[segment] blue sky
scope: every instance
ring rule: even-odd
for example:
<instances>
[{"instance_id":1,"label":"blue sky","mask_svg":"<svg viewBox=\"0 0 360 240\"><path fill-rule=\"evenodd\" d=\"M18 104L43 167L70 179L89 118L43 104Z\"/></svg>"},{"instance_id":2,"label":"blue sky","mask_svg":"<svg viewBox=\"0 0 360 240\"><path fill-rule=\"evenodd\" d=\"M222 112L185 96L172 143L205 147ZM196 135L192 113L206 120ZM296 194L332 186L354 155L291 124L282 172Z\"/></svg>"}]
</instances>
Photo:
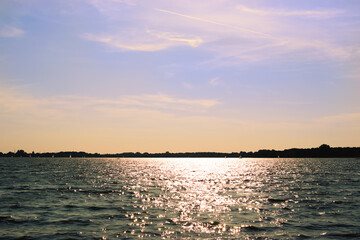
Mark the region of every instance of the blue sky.
<instances>
[{"instance_id":1,"label":"blue sky","mask_svg":"<svg viewBox=\"0 0 360 240\"><path fill-rule=\"evenodd\" d=\"M3 0L0 4L0 130L4 136L0 141L0 151L6 152L18 149L41 151L80 150L95 152L151 151L247 151L265 148L313 147L325 143L335 146L359 146L360 140L360 63L360 1L243 1L221 0L198 1L76 0L72 1L58 0L49 1L41 0Z\"/></svg>"}]
</instances>

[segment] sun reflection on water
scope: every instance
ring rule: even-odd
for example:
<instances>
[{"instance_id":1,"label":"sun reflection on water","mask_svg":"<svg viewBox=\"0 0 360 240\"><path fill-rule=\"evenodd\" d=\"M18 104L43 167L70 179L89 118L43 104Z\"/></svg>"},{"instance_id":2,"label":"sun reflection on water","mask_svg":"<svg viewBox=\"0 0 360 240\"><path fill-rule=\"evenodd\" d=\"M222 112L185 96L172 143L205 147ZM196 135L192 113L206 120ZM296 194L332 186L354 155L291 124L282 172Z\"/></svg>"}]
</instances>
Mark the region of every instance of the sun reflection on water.
<instances>
[{"instance_id":1,"label":"sun reflection on water","mask_svg":"<svg viewBox=\"0 0 360 240\"><path fill-rule=\"evenodd\" d=\"M276 215L276 211L263 211L263 205L267 203L268 194L264 186L269 184L267 176L272 174L268 171L270 163L260 164L249 159L238 159L200 158L196 159L180 158L178 159L127 159L120 161L127 164L125 169L119 165L117 170L111 163L112 168L102 169L109 176L116 176L115 171L121 172L120 178L114 182L118 183L122 182L121 192L126 207L139 210L131 213L124 216L130 220L124 233L126 235L136 232L152 232L154 228L163 236L183 236L195 234L208 234L209 238L213 234L223 234L231 236L250 231L257 231L263 227L279 225L279 220L270 215ZM108 184L103 181L103 185Z\"/></svg>"},{"instance_id":2,"label":"sun reflection on water","mask_svg":"<svg viewBox=\"0 0 360 240\"><path fill-rule=\"evenodd\" d=\"M245 165L239 164L234 165L234 161L243 161L245 160L203 158L205 159L198 159L172 159L166 164L162 165L161 172L167 172L171 178L167 180L164 189L171 201L167 201L166 208L173 213L167 222L176 225L181 225L184 230L189 232L204 233L218 233L225 232L230 230L234 232L239 231L242 226L232 226L227 223L233 222L232 216L228 214L221 214L228 212L239 212L239 202L247 202L246 196L251 194L251 189L241 188L237 185L241 184L241 179L234 176L234 167L236 167L236 175L250 176L247 173L248 169Z\"/></svg>"}]
</instances>

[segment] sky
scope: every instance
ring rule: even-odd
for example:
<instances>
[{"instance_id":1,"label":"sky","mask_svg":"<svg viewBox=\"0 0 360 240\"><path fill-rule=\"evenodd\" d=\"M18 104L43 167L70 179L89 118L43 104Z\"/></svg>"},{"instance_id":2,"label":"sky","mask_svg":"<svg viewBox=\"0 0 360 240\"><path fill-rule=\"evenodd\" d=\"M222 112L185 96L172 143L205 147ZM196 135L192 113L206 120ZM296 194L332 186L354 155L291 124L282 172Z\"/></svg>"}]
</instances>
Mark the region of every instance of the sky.
<instances>
[{"instance_id":1,"label":"sky","mask_svg":"<svg viewBox=\"0 0 360 240\"><path fill-rule=\"evenodd\" d=\"M0 151L5 152L21 149L30 152L80 151L106 153L135 152L184 152L203 151L226 152L253 151L264 149L308 148L328 144L333 147L360 146L360 0L251 0L201 0L197 1L149 0L0 0Z\"/></svg>"}]
</instances>

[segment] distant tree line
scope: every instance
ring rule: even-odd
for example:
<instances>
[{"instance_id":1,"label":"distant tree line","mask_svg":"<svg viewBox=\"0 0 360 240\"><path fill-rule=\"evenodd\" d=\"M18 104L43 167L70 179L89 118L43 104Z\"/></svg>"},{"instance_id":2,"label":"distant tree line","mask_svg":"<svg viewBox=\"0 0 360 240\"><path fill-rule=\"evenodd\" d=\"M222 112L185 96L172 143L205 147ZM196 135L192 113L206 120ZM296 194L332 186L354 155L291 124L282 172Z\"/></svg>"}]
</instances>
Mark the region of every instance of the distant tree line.
<instances>
[{"instance_id":1,"label":"distant tree line","mask_svg":"<svg viewBox=\"0 0 360 240\"><path fill-rule=\"evenodd\" d=\"M67 158L71 157L76 158L80 158L84 157L91 158L123 158L121 157L130 158L159 158L163 157L182 158L194 157L199 158L207 158L211 157L218 158L225 158L223 157L234 158L242 157L251 158L278 158L276 157L285 158L318 158L337 157L341 158L350 157L360 158L360 147L331 147L326 144L324 144L319 147L315 148L303 149L295 148L283 150L261 150L254 152L244 152L244 151L228 153L212 152L196 152L174 153L167 152L163 153L152 153L128 152L112 154L87 153L82 151L78 152L74 151L70 151L38 153L32 152L28 153L23 150L19 150L15 152L4 153L0 152L0 157L17 157L40 158Z\"/></svg>"}]
</instances>

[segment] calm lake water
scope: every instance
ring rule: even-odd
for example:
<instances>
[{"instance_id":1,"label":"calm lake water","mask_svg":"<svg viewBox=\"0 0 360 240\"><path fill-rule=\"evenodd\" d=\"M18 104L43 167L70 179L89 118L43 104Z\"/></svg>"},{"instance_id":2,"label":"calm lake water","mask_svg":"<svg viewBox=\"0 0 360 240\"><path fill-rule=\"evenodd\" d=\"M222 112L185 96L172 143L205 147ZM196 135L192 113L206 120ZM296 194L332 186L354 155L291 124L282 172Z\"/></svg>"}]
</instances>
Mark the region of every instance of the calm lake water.
<instances>
[{"instance_id":1,"label":"calm lake water","mask_svg":"<svg viewBox=\"0 0 360 240\"><path fill-rule=\"evenodd\" d=\"M264 239L301 239L312 238L335 239L351 239L360 238L360 159L113 159L54 159L2 158L0 162L0 239L78 239L153 238Z\"/></svg>"}]
</instances>

